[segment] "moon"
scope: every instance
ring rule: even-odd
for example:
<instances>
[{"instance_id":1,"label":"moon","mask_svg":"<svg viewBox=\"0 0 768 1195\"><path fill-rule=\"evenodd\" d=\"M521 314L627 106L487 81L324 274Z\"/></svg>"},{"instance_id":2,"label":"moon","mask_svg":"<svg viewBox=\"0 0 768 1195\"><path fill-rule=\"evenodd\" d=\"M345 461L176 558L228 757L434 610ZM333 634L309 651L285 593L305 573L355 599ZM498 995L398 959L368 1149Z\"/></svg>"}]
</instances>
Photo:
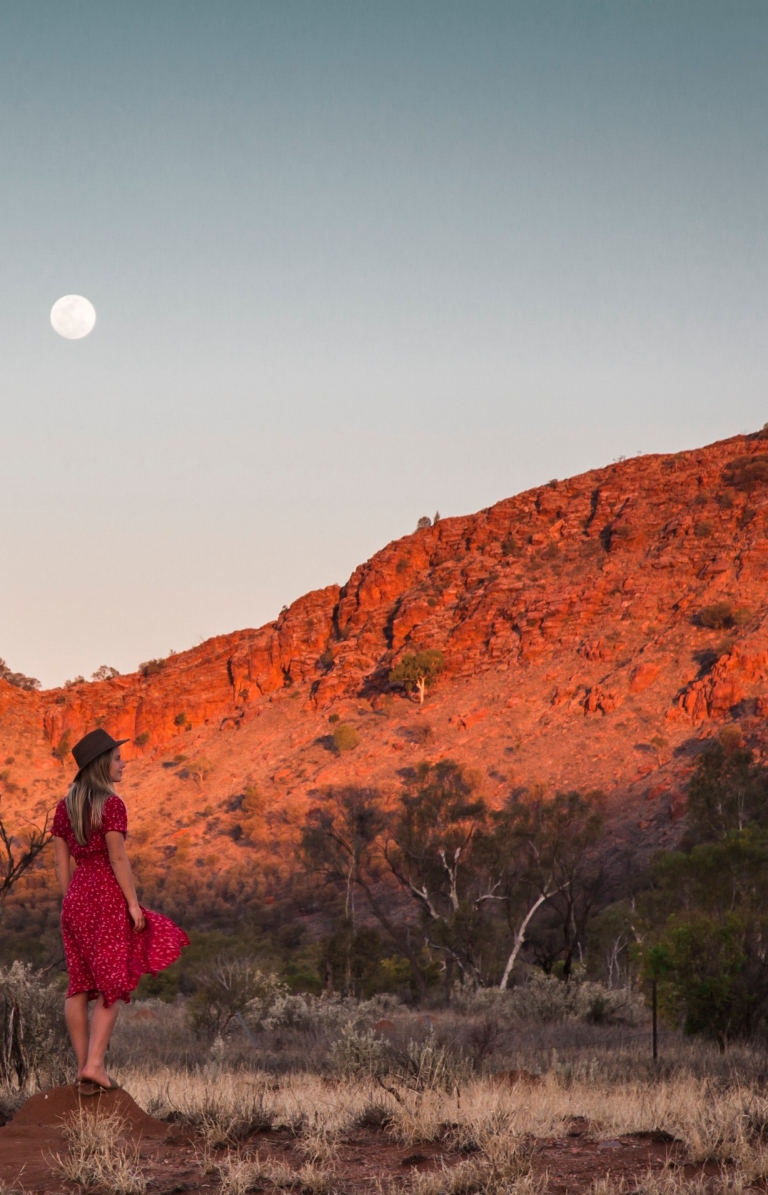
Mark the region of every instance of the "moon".
<instances>
[{"instance_id":1,"label":"moon","mask_svg":"<svg viewBox=\"0 0 768 1195\"><path fill-rule=\"evenodd\" d=\"M89 300L79 295L67 295L58 299L51 308L50 319L54 330L61 336L69 340L76 340L86 337L92 330L96 321L96 311Z\"/></svg>"}]
</instances>

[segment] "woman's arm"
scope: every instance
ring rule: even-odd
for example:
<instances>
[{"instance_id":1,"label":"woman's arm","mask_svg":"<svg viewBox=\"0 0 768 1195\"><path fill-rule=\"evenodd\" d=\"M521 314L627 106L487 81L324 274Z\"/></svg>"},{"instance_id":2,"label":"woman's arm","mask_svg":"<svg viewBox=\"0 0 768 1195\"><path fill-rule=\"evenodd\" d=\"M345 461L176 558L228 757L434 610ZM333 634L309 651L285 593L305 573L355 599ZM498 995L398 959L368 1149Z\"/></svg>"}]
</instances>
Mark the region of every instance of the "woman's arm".
<instances>
[{"instance_id":1,"label":"woman's arm","mask_svg":"<svg viewBox=\"0 0 768 1195\"><path fill-rule=\"evenodd\" d=\"M133 921L135 930L140 931L144 929L145 923L144 915L139 905L131 868L126 852L123 834L119 831L106 831L105 838L111 866L116 879L127 902L129 914Z\"/></svg>"},{"instance_id":2,"label":"woman's arm","mask_svg":"<svg viewBox=\"0 0 768 1195\"><path fill-rule=\"evenodd\" d=\"M56 876L61 889L62 897L66 895L71 879L71 856L70 851L64 839L55 836L54 841L54 859Z\"/></svg>"}]
</instances>

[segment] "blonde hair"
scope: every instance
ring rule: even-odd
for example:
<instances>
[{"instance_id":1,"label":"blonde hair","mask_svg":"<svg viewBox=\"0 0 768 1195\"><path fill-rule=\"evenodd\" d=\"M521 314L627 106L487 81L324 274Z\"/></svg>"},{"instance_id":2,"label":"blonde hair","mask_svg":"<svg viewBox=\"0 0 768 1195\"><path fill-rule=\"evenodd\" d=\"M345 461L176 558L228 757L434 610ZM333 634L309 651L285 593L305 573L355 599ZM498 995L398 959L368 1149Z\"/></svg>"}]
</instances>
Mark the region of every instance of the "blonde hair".
<instances>
[{"instance_id":1,"label":"blonde hair","mask_svg":"<svg viewBox=\"0 0 768 1195\"><path fill-rule=\"evenodd\" d=\"M78 843L82 846L87 845L91 832L100 829L105 803L114 792L110 775L111 765L116 748L100 755L79 772L69 789L66 799L66 807L73 833Z\"/></svg>"}]
</instances>

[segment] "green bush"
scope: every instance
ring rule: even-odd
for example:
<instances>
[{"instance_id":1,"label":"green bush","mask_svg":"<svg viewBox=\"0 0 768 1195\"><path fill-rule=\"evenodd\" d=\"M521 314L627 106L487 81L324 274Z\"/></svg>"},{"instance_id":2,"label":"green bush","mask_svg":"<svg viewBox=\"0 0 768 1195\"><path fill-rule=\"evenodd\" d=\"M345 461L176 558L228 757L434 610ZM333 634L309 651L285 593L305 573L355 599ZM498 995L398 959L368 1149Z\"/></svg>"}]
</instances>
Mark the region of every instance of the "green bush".
<instances>
[{"instance_id":1,"label":"green bush","mask_svg":"<svg viewBox=\"0 0 768 1195\"><path fill-rule=\"evenodd\" d=\"M338 754L341 754L356 747L360 741L359 736L355 728L348 724L340 722L334 727L333 734L333 739L334 747Z\"/></svg>"},{"instance_id":2,"label":"green bush","mask_svg":"<svg viewBox=\"0 0 768 1195\"><path fill-rule=\"evenodd\" d=\"M150 738L149 732L145 731L139 734L134 740L135 744L141 747L145 746L149 742Z\"/></svg>"},{"instance_id":3,"label":"green bush","mask_svg":"<svg viewBox=\"0 0 768 1195\"><path fill-rule=\"evenodd\" d=\"M695 525L695 536L699 538L706 538L711 536L713 532L713 523L706 521L702 521Z\"/></svg>"},{"instance_id":4,"label":"green bush","mask_svg":"<svg viewBox=\"0 0 768 1195\"><path fill-rule=\"evenodd\" d=\"M185 712L179 712L174 719L174 725L178 727L184 726L187 720Z\"/></svg>"},{"instance_id":5,"label":"green bush","mask_svg":"<svg viewBox=\"0 0 768 1195\"><path fill-rule=\"evenodd\" d=\"M674 1025L682 1018L686 1034L698 1034L717 1040L723 1050L729 1037L749 1035L758 999L751 986L746 942L748 927L744 919L731 912L721 918L694 912L670 916L661 940L646 952L646 968L649 975L659 981L661 1010Z\"/></svg>"}]
</instances>

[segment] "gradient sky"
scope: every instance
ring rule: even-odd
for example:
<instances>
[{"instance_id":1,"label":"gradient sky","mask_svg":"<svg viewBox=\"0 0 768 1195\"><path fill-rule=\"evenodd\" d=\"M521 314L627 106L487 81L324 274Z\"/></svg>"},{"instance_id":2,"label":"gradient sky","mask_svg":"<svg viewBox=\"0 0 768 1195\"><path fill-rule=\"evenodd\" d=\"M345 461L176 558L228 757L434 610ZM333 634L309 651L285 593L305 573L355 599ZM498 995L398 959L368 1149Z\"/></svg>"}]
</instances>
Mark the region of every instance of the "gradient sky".
<instances>
[{"instance_id":1,"label":"gradient sky","mask_svg":"<svg viewBox=\"0 0 768 1195\"><path fill-rule=\"evenodd\" d=\"M264 623L301 593L337 580L424 515L469 513L529 486L643 451L674 451L761 426L767 420L768 310L768 5L764 0L556 1L335 0L67 0L4 0L0 5L1 424L0 657L49 685L108 663L123 670L216 633ZM89 297L98 313L96 328L86 341L64 342L49 327L50 306L71 291Z\"/></svg>"}]
</instances>

